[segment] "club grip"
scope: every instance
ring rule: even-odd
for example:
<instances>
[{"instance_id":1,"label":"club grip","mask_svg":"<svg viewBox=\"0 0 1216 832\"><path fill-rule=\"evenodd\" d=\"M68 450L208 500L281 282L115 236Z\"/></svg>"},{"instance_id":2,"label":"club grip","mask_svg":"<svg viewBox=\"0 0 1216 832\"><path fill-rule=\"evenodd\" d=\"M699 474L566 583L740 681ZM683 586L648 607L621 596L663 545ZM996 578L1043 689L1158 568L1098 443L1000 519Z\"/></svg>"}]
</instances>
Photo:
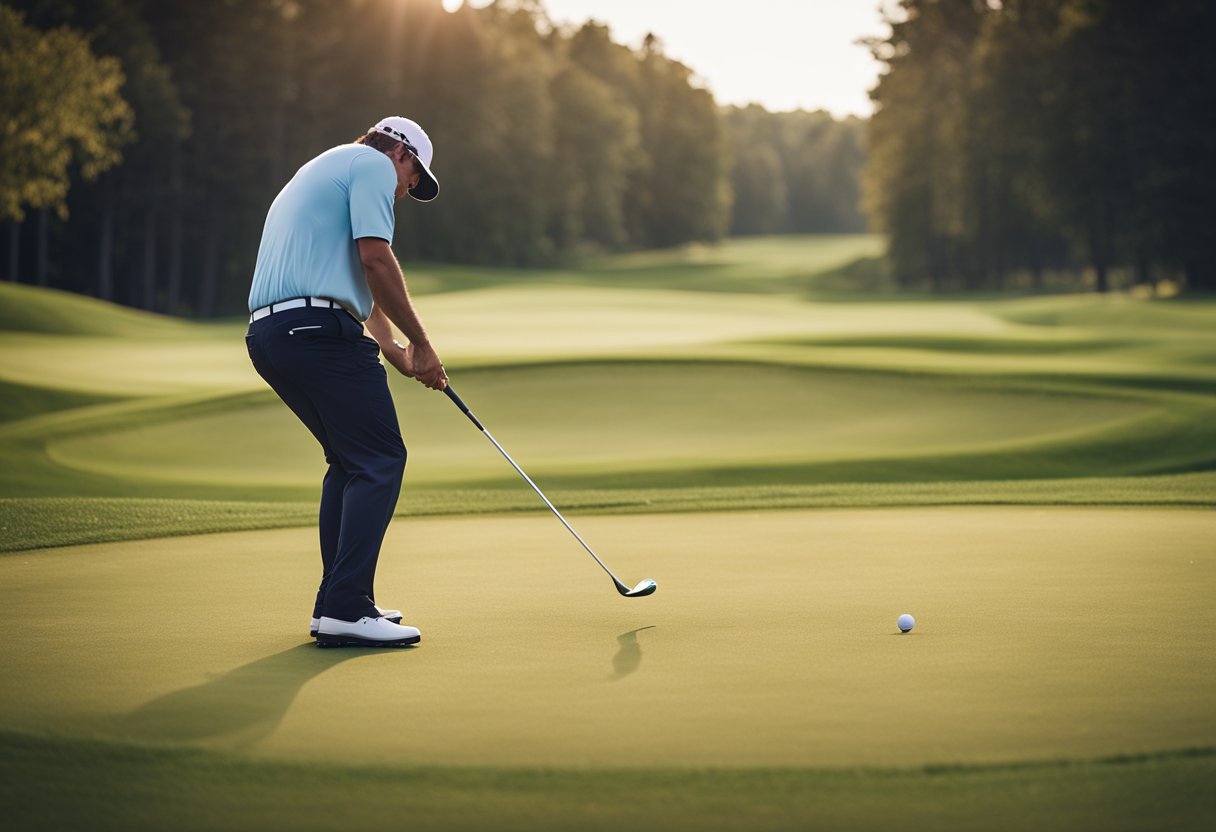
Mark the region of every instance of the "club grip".
<instances>
[{"instance_id":1,"label":"club grip","mask_svg":"<svg viewBox=\"0 0 1216 832\"><path fill-rule=\"evenodd\" d=\"M483 426L449 384L444 390L447 395L456 405L472 422L476 426L478 430L484 432Z\"/></svg>"}]
</instances>

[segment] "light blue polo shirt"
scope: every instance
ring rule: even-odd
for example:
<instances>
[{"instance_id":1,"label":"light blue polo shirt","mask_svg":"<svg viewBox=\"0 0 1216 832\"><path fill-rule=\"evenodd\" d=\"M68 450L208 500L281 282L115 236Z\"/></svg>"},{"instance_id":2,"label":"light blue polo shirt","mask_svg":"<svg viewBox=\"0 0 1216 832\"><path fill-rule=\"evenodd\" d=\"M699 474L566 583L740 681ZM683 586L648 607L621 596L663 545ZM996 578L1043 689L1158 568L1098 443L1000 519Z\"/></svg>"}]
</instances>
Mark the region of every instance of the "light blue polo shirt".
<instances>
[{"instance_id":1,"label":"light blue polo shirt","mask_svg":"<svg viewBox=\"0 0 1216 832\"><path fill-rule=\"evenodd\" d=\"M391 242L394 229L393 208L397 183L396 170L391 160L378 150L357 144L348 144L329 149L302 166L276 197L267 213L248 301L250 311L278 301L307 296L324 297L339 301L361 320L367 320L374 302L362 270L356 239L373 236Z\"/></svg>"}]
</instances>

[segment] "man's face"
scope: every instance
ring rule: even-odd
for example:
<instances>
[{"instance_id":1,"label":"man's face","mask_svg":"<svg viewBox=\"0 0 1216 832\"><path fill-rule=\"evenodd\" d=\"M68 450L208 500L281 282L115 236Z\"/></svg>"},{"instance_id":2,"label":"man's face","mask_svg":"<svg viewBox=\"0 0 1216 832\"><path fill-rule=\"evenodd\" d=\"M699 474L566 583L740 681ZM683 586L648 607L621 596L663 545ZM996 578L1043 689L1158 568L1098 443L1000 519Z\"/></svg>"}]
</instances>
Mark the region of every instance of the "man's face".
<instances>
[{"instance_id":1,"label":"man's face","mask_svg":"<svg viewBox=\"0 0 1216 832\"><path fill-rule=\"evenodd\" d=\"M411 153L400 145L388 155L396 168L398 181L395 197L400 200L409 190L418 184L421 174L421 169Z\"/></svg>"}]
</instances>

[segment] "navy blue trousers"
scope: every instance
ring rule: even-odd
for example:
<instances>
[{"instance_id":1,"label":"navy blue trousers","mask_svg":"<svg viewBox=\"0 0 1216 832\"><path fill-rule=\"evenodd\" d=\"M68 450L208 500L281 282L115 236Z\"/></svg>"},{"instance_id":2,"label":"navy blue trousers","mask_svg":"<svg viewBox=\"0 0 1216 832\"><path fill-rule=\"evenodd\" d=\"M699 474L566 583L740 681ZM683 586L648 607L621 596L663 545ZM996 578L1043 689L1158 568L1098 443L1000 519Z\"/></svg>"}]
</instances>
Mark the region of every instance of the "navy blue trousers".
<instances>
[{"instance_id":1,"label":"navy blue trousers","mask_svg":"<svg viewBox=\"0 0 1216 832\"><path fill-rule=\"evenodd\" d=\"M363 325L343 309L303 307L275 313L250 323L246 338L249 356L256 370L321 444L329 467L322 484L319 517L322 576L314 606L313 617L327 616L349 621L377 615L373 583L381 544L399 496L407 454L376 341L363 334Z\"/></svg>"}]
</instances>

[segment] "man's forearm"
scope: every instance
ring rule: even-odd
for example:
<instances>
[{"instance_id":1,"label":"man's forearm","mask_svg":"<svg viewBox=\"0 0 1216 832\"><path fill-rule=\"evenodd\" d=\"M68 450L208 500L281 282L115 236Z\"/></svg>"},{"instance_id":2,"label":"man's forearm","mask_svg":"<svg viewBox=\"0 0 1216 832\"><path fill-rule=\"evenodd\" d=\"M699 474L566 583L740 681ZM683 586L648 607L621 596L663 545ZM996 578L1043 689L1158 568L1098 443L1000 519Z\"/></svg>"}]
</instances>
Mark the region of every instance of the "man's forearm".
<instances>
[{"instance_id":1,"label":"man's forearm","mask_svg":"<svg viewBox=\"0 0 1216 832\"><path fill-rule=\"evenodd\" d=\"M412 344L421 345L429 343L429 338L413 307L406 288L401 270L395 260L378 259L365 266L365 276L377 309L402 332ZM387 341L391 342L392 336L386 322L383 328L374 314L367 322L370 333L382 345Z\"/></svg>"},{"instance_id":2,"label":"man's forearm","mask_svg":"<svg viewBox=\"0 0 1216 832\"><path fill-rule=\"evenodd\" d=\"M368 332L380 346L383 351L391 345L395 338L391 323L378 305L374 305L371 314L364 323Z\"/></svg>"}]
</instances>

